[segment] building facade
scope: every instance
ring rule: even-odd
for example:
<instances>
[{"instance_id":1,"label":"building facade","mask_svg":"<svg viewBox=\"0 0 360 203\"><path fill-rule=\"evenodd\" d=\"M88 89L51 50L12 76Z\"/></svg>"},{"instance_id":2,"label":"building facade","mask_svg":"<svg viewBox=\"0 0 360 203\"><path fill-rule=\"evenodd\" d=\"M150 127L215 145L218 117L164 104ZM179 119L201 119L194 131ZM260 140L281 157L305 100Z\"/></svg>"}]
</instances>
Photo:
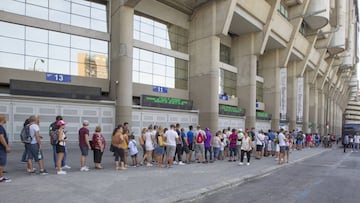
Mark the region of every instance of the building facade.
<instances>
[{"instance_id":1,"label":"building facade","mask_svg":"<svg viewBox=\"0 0 360 203\"><path fill-rule=\"evenodd\" d=\"M94 125L101 125L108 139L114 126L127 121L138 136L143 127L154 124L167 126L172 123L179 123L184 127L199 124L204 127L210 127L213 131L227 127L236 128L277 129L281 127L311 132L340 134L343 121L343 113L352 94L350 82L358 62L357 41L358 20L357 1L350 0L139 0L6 0L0 6L0 113L6 114L9 119L7 126L12 141L17 141L22 124L27 116L37 113L41 118L41 132L47 133L47 125L60 113L69 123L69 132L75 136L83 118L88 120Z\"/></svg>"}]
</instances>

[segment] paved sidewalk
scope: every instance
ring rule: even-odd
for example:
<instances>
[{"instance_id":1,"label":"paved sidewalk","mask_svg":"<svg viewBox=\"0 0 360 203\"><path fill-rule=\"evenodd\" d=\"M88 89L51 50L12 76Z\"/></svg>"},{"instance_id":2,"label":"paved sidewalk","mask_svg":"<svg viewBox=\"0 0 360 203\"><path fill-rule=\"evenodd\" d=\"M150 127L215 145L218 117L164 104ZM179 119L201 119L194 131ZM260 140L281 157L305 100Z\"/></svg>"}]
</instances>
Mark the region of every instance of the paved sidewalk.
<instances>
[{"instance_id":1,"label":"paved sidewalk","mask_svg":"<svg viewBox=\"0 0 360 203\"><path fill-rule=\"evenodd\" d=\"M35 174L30 175L26 173L26 164L20 162L20 158L22 153L22 144L12 144L12 151L8 158L8 165L6 168L9 173L5 175L13 180L11 183L0 184L0 202L88 202L86 203L96 202L184 202L201 197L203 195L243 183L244 182L264 176L281 167L285 167L329 150L321 148L305 149L301 151L293 151L290 156L290 163L281 165L278 165L273 158L265 157L260 160L251 159L251 166L239 166L238 162L218 161L214 163L204 164L199 164L195 163L182 166L176 165L171 169L152 167L146 167L130 168L124 171L115 171L113 158L110 152L106 151L103 157L103 164L106 169L98 170L93 169L88 172L79 172L80 152L76 144L74 143L69 145L68 163L72 168L68 170L68 175L55 175L51 153L49 144L45 144L48 149L44 149L45 163L46 168L50 174L44 176ZM88 165L92 167L92 151L88 158Z\"/></svg>"}]
</instances>

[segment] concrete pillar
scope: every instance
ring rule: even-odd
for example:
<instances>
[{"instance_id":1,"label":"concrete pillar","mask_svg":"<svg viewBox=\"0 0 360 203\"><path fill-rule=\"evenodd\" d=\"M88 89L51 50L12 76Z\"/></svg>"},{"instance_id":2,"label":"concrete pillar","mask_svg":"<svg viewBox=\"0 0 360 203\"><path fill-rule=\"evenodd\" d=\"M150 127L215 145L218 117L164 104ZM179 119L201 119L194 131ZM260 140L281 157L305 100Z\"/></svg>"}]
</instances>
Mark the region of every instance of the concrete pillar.
<instances>
[{"instance_id":1,"label":"concrete pillar","mask_svg":"<svg viewBox=\"0 0 360 203\"><path fill-rule=\"evenodd\" d=\"M317 80L315 80L314 85L313 83L310 87L310 91L309 108L309 120L312 124L311 128L311 132L318 132L318 93L319 95L318 90Z\"/></svg>"},{"instance_id":2,"label":"concrete pillar","mask_svg":"<svg viewBox=\"0 0 360 203\"><path fill-rule=\"evenodd\" d=\"M238 37L233 39L232 48L232 54L233 62L234 66L238 67L237 82L237 93L239 106L246 109L246 117L245 126L248 128L255 127L256 121L256 83L257 57L251 49L252 45L255 40L253 35L245 35L247 36ZM251 47L248 49L244 49L244 45L246 47Z\"/></svg>"},{"instance_id":3,"label":"concrete pillar","mask_svg":"<svg viewBox=\"0 0 360 203\"><path fill-rule=\"evenodd\" d=\"M296 128L296 123L297 97L297 82L297 73L296 75L297 69L297 62L293 62L288 65L287 74L287 112L289 120L289 130L297 129Z\"/></svg>"},{"instance_id":4,"label":"concrete pillar","mask_svg":"<svg viewBox=\"0 0 360 203\"><path fill-rule=\"evenodd\" d=\"M272 118L271 129L279 129L280 123L280 98L281 94L280 85L280 69L279 60L280 50L273 50L275 51L270 51L261 57L260 66L262 75L264 78L263 94L265 106L265 111L272 114Z\"/></svg>"},{"instance_id":5,"label":"concrete pillar","mask_svg":"<svg viewBox=\"0 0 360 203\"><path fill-rule=\"evenodd\" d=\"M189 66L189 88L190 98L194 103L194 108L199 110L199 124L203 127L209 127L214 130L218 130L218 112L219 76L219 69L218 65L219 61L220 45L220 38L215 34L216 20L216 6L215 2L199 9L193 17L190 23L189 36L189 53L190 57Z\"/></svg>"},{"instance_id":6,"label":"concrete pillar","mask_svg":"<svg viewBox=\"0 0 360 203\"><path fill-rule=\"evenodd\" d=\"M303 108L303 126L302 128L303 132L311 133L309 131L309 109L310 91L310 84L309 79L310 81L309 72L307 71L305 71L304 76L304 89Z\"/></svg>"},{"instance_id":7,"label":"concrete pillar","mask_svg":"<svg viewBox=\"0 0 360 203\"><path fill-rule=\"evenodd\" d=\"M131 126L132 114L132 69L133 47L133 21L134 9L130 7L125 6L118 2L114 2L111 8L111 53L110 86L110 97L116 101L116 110L115 123L116 125L127 121Z\"/></svg>"},{"instance_id":8,"label":"concrete pillar","mask_svg":"<svg viewBox=\"0 0 360 203\"><path fill-rule=\"evenodd\" d=\"M325 95L324 90L319 89L318 92L318 124L319 134L321 135L325 135L326 131L325 114L325 104L326 106L325 99Z\"/></svg>"}]
</instances>

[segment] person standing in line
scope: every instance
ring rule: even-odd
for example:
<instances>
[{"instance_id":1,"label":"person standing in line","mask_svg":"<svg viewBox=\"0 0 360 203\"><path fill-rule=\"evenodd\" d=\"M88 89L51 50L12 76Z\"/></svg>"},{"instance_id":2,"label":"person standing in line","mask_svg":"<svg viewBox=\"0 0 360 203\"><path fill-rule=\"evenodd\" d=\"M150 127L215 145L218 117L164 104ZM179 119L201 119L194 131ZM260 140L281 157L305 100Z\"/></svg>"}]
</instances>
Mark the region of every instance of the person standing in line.
<instances>
[{"instance_id":1,"label":"person standing in line","mask_svg":"<svg viewBox=\"0 0 360 203\"><path fill-rule=\"evenodd\" d=\"M61 163L63 159L65 151L66 141L67 143L67 136L66 138L64 127L65 129L66 122L62 120L59 120L57 123L58 129L56 133L56 135L58 139L58 141L56 145L57 161L56 166L57 174L59 175L63 175L67 174L67 172L62 170Z\"/></svg>"},{"instance_id":2,"label":"person standing in line","mask_svg":"<svg viewBox=\"0 0 360 203\"><path fill-rule=\"evenodd\" d=\"M262 130L260 130L256 136L256 150L255 159L260 159L262 157L262 153L264 145L265 136Z\"/></svg>"},{"instance_id":3,"label":"person standing in line","mask_svg":"<svg viewBox=\"0 0 360 203\"><path fill-rule=\"evenodd\" d=\"M155 156L155 158L157 162L159 168L162 168L163 161L163 157L165 152L165 149L164 149L166 145L164 134L164 128L160 125L158 128L158 130L155 136L156 137L155 142L157 142L157 144L154 150Z\"/></svg>"},{"instance_id":4,"label":"person standing in line","mask_svg":"<svg viewBox=\"0 0 360 203\"><path fill-rule=\"evenodd\" d=\"M154 141L155 137L152 136L152 126L151 124L148 128L148 129L145 134L145 142L146 154L143 158L141 163L145 164L145 160L147 161L146 166L151 167L149 166L153 166L152 163L152 153L154 149Z\"/></svg>"},{"instance_id":5,"label":"person standing in line","mask_svg":"<svg viewBox=\"0 0 360 203\"><path fill-rule=\"evenodd\" d=\"M173 164L173 159L175 155L176 147L176 141L179 137L179 136L175 130L175 125L171 124L170 127L170 129L165 132L166 144L166 148L167 160L166 162L167 168L171 168Z\"/></svg>"},{"instance_id":6,"label":"person standing in line","mask_svg":"<svg viewBox=\"0 0 360 203\"><path fill-rule=\"evenodd\" d=\"M93 149L94 157L95 169L103 169L103 166L101 165L103 153L104 153L105 146L106 144L105 139L101 132L101 127L96 125L95 132L92 137L92 141L94 150Z\"/></svg>"},{"instance_id":7,"label":"person standing in line","mask_svg":"<svg viewBox=\"0 0 360 203\"><path fill-rule=\"evenodd\" d=\"M236 146L237 144L237 152L236 150L238 160L240 160L240 154L241 150L240 148L242 140L242 139L244 136L244 134L243 129L239 129L237 132L237 137L238 135Z\"/></svg>"},{"instance_id":8,"label":"person standing in line","mask_svg":"<svg viewBox=\"0 0 360 203\"><path fill-rule=\"evenodd\" d=\"M285 131L281 128L279 133L278 136L280 150L279 157L279 164L282 164L284 161L285 151L286 143L286 139L283 131Z\"/></svg>"},{"instance_id":9,"label":"person standing in line","mask_svg":"<svg viewBox=\"0 0 360 203\"><path fill-rule=\"evenodd\" d=\"M193 127L191 124L189 127L189 131L187 133L188 146L189 150L189 154L187 162L190 163L192 159L192 154L194 150L194 141L193 143L194 137Z\"/></svg>"},{"instance_id":10,"label":"person standing in line","mask_svg":"<svg viewBox=\"0 0 360 203\"><path fill-rule=\"evenodd\" d=\"M11 182L11 179L8 178L3 176L4 168L6 166L7 160L7 154L10 153L11 150L8 144L8 139L6 131L4 127L4 126L6 123L6 119L5 115L0 115L0 183L7 183Z\"/></svg>"},{"instance_id":11,"label":"person standing in line","mask_svg":"<svg viewBox=\"0 0 360 203\"><path fill-rule=\"evenodd\" d=\"M285 145L285 152L284 159L287 164L289 161L290 150L293 144L292 137L292 135L288 133L286 134Z\"/></svg>"},{"instance_id":12,"label":"person standing in line","mask_svg":"<svg viewBox=\"0 0 360 203\"><path fill-rule=\"evenodd\" d=\"M115 160L115 169L118 170L123 170L127 168L125 168L124 157L124 151L123 147L124 139L124 135L123 126L120 125L116 128L115 128L112 134L111 144L113 148L114 152ZM120 166L119 164L120 162Z\"/></svg>"},{"instance_id":13,"label":"person standing in line","mask_svg":"<svg viewBox=\"0 0 360 203\"><path fill-rule=\"evenodd\" d=\"M57 139L53 139L56 131L58 130L57 122L60 120L63 120L62 116L58 115L57 117L56 115L56 121L50 124L49 129L50 142L52 146L53 151L53 155L54 165L56 169L57 158L56 147L57 143ZM66 164L67 153L67 149L65 146L65 150L63 158L61 163L61 167L64 169L68 169L72 168L70 166Z\"/></svg>"},{"instance_id":14,"label":"person standing in line","mask_svg":"<svg viewBox=\"0 0 360 203\"><path fill-rule=\"evenodd\" d=\"M89 149L91 149L90 143L89 140L89 131L88 127L89 125L89 121L85 120L83 122L83 127L79 129L78 136L79 134L79 146L81 153L81 166L80 171L85 172L89 171L89 167L86 166L86 157L87 159Z\"/></svg>"},{"instance_id":15,"label":"person standing in line","mask_svg":"<svg viewBox=\"0 0 360 203\"><path fill-rule=\"evenodd\" d=\"M178 135L178 138L176 140L176 149L174 157L174 164L184 165L184 163L182 161L182 147L183 149L181 134L181 130L180 125L178 122L175 127L175 130ZM178 158L178 162L176 162L176 157Z\"/></svg>"},{"instance_id":16,"label":"person standing in line","mask_svg":"<svg viewBox=\"0 0 360 203\"><path fill-rule=\"evenodd\" d=\"M145 141L145 134L147 130L147 128L143 128L139 137L139 143L142 149L142 159L144 158L146 154ZM142 162L141 161L140 165L144 164Z\"/></svg>"},{"instance_id":17,"label":"person standing in line","mask_svg":"<svg viewBox=\"0 0 360 203\"><path fill-rule=\"evenodd\" d=\"M344 153L346 153L346 148L348 147L349 143L349 135L346 134L343 139L343 141Z\"/></svg>"},{"instance_id":18,"label":"person standing in line","mask_svg":"<svg viewBox=\"0 0 360 203\"><path fill-rule=\"evenodd\" d=\"M24 144L24 150L22 155L21 162L26 163L27 163L27 153L26 144ZM24 129L28 124L29 126L29 119L27 118L24 123L23 126Z\"/></svg>"},{"instance_id":19,"label":"person standing in line","mask_svg":"<svg viewBox=\"0 0 360 203\"><path fill-rule=\"evenodd\" d=\"M29 119L29 128L31 139L31 143L27 144L27 156L28 160L27 167L27 171L30 173L34 173L33 166L33 158L37 163L38 161L39 168L39 172L41 175L45 175L49 173L44 169L43 158L42 150L42 146L39 133L40 129L38 125L36 123L37 119L36 116L30 116Z\"/></svg>"},{"instance_id":20,"label":"person standing in line","mask_svg":"<svg viewBox=\"0 0 360 203\"><path fill-rule=\"evenodd\" d=\"M204 140L206 140L206 133L202 130L200 125L197 126L197 131L196 129L194 137L195 139L195 148L196 158L198 161L198 163L202 163L201 162L205 163L204 160Z\"/></svg>"},{"instance_id":21,"label":"person standing in line","mask_svg":"<svg viewBox=\"0 0 360 203\"><path fill-rule=\"evenodd\" d=\"M358 150L360 142L360 135L356 134L354 136L354 140L353 151L358 152Z\"/></svg>"},{"instance_id":22,"label":"person standing in line","mask_svg":"<svg viewBox=\"0 0 360 203\"><path fill-rule=\"evenodd\" d=\"M208 163L210 162L211 163L213 162L212 155L212 148L211 144L212 138L212 133L210 132L210 128L205 128L206 138L204 142L205 154L204 152L205 158L205 162ZM209 158L211 159L208 159L207 154L208 151L209 153Z\"/></svg>"},{"instance_id":23,"label":"person standing in line","mask_svg":"<svg viewBox=\"0 0 360 203\"><path fill-rule=\"evenodd\" d=\"M250 138L248 133L246 131L242 140L241 147L241 153L239 165L243 165L243 162L245 153L246 153L247 161L247 165L250 165L250 161L251 153L250 155L252 148L252 143L251 138Z\"/></svg>"},{"instance_id":24,"label":"person standing in line","mask_svg":"<svg viewBox=\"0 0 360 203\"><path fill-rule=\"evenodd\" d=\"M190 158L189 156L190 154L189 145L189 141L187 137L187 133L186 135L185 130L184 128L181 128L181 136L182 144L181 157L185 151L186 157L185 162L187 163L191 163L189 162ZM179 165L181 165L180 163Z\"/></svg>"},{"instance_id":25,"label":"person standing in line","mask_svg":"<svg viewBox=\"0 0 360 203\"><path fill-rule=\"evenodd\" d=\"M212 140L212 144L214 153L214 161L219 160L220 160L220 150L222 142L221 141L220 137L222 133L221 131L217 131L215 135Z\"/></svg>"},{"instance_id":26,"label":"person standing in line","mask_svg":"<svg viewBox=\"0 0 360 203\"><path fill-rule=\"evenodd\" d=\"M229 145L230 147L229 162L233 161L234 163L236 160L237 152L237 148L238 134L236 133L236 129L232 129L232 133L229 135L228 139L230 143Z\"/></svg>"},{"instance_id":27,"label":"person standing in line","mask_svg":"<svg viewBox=\"0 0 360 203\"><path fill-rule=\"evenodd\" d=\"M129 150L132 161L132 165L133 167L137 167L138 162L137 161L137 155L138 153L137 144L136 142L134 133L131 133L129 137L130 138L129 145Z\"/></svg>"}]
</instances>

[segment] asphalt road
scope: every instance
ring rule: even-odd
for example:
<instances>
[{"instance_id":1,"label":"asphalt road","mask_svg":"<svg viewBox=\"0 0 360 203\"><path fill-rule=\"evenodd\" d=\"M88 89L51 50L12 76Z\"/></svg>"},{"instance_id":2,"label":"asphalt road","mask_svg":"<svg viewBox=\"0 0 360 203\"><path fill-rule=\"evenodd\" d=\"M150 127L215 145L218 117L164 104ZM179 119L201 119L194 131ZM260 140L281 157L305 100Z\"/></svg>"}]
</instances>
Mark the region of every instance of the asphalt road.
<instances>
[{"instance_id":1,"label":"asphalt road","mask_svg":"<svg viewBox=\"0 0 360 203\"><path fill-rule=\"evenodd\" d=\"M326 203L360 203L360 152L352 152L343 153L340 148L311 158L280 169L268 175L229 189L205 196L204 198L193 201L199 203L224 202L249 202L270 203L274 202L279 203L307 202Z\"/></svg>"}]
</instances>

